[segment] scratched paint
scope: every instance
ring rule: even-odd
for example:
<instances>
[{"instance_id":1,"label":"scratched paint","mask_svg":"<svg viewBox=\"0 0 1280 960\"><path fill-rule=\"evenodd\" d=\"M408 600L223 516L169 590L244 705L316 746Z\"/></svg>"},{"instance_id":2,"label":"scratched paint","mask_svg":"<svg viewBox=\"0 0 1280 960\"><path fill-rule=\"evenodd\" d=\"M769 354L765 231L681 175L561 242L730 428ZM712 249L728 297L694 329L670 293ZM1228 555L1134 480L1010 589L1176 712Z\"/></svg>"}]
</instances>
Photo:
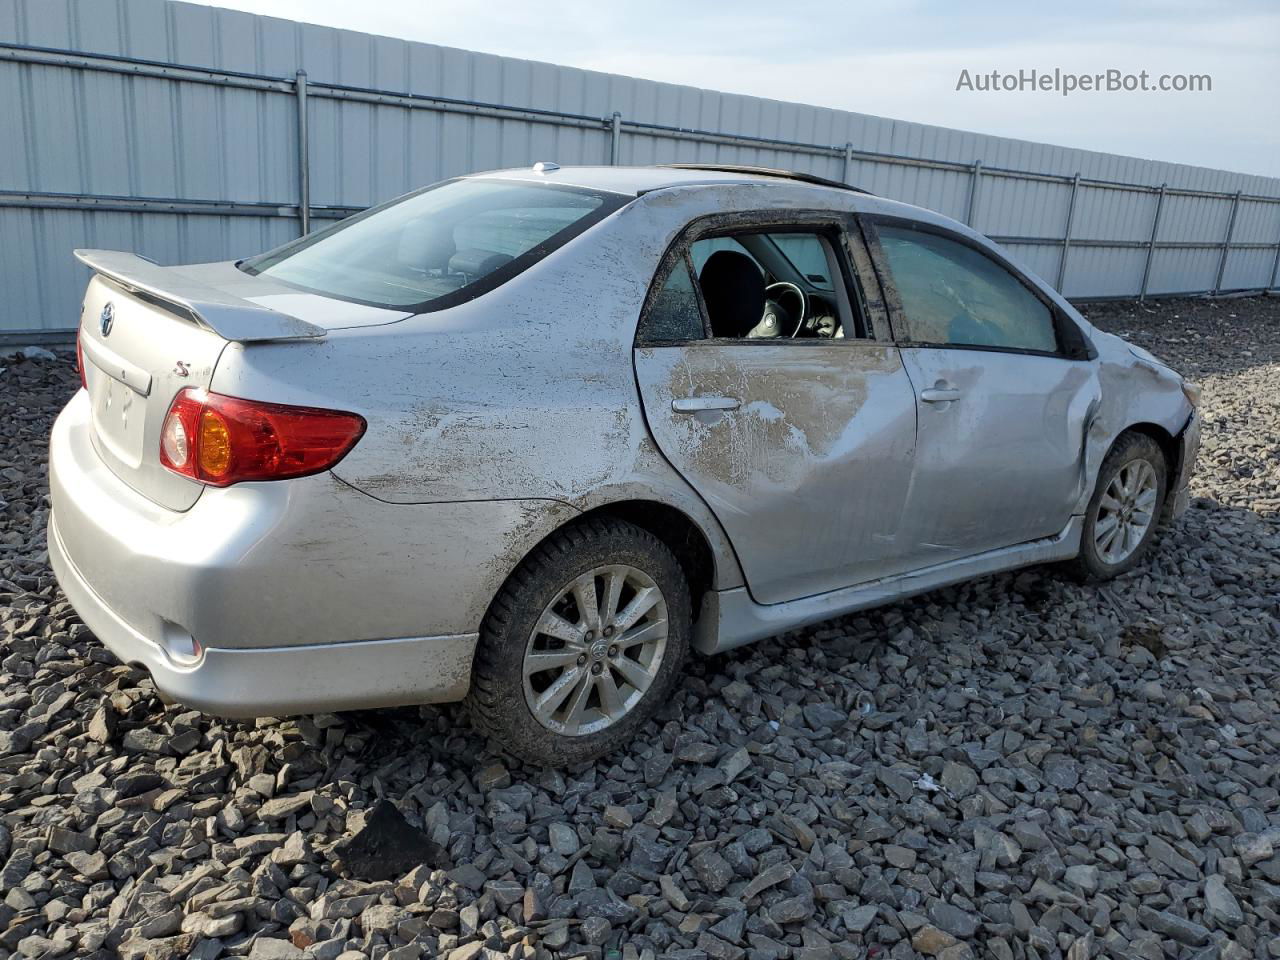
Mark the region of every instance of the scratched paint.
<instances>
[{"instance_id":1,"label":"scratched paint","mask_svg":"<svg viewBox=\"0 0 1280 960\"><path fill-rule=\"evenodd\" d=\"M1087 414L1100 389L1091 363L1023 354L929 348L902 349L905 366L916 388L919 450L904 522L904 537L912 543L912 566L926 566L1058 533L1069 522L1081 493L1081 469ZM919 392L941 382L958 391L959 400L938 404L919 401Z\"/></svg>"},{"instance_id":2,"label":"scratched paint","mask_svg":"<svg viewBox=\"0 0 1280 960\"><path fill-rule=\"evenodd\" d=\"M914 447L914 397L895 348L889 345L848 341L770 342L758 341L647 348L636 352L636 367L648 421L659 446L690 483L704 495L736 546L753 596L765 604L789 600L852 582L893 559L898 546L895 536L910 479ZM730 397L742 403L738 410L683 414L672 412L672 400L698 395Z\"/></svg>"},{"instance_id":3,"label":"scratched paint","mask_svg":"<svg viewBox=\"0 0 1280 960\"><path fill-rule=\"evenodd\" d=\"M473 632L498 587L535 544L580 512L627 499L668 503L693 519L713 548L715 589L751 591L724 629L752 635L842 610L848 585L880 582L923 563L923 547L962 552L987 516L946 490L946 434L917 433L916 373L888 340L887 308L873 277L864 277L879 342L705 344L632 350L636 326L652 277L668 247L691 221L768 209L802 221L821 205L847 212L904 213L986 242L947 218L873 197L788 183L709 183L647 193L498 289L448 310L413 317L377 317L327 300L323 321L295 297L288 309L328 329L322 340L192 345L199 382L231 395L354 411L367 419L369 431L330 477L287 485L298 505L347 515L316 526L275 520L243 565L264 583L297 584L303 576L278 577L279 566L304 568L312 583L295 596L279 590L281 641ZM1050 397L1038 442L1056 456L1058 491L1046 513L1079 513L1105 451L1127 425L1150 422L1175 437L1190 413L1175 375L1132 354L1122 342L1097 333L1051 290L1047 295L1092 335L1100 356L1042 382ZM975 492L1000 469L991 487L1008 490L1018 462L976 437L961 479ZM734 396L742 405L731 413L675 416L670 401L698 394ZM973 569L1057 556L1072 545L1050 538L1033 550ZM916 521L927 514L959 518L952 530L927 529ZM234 276L235 295L252 297L257 279ZM261 300L285 309L285 292L263 286ZM1011 502L1027 508L1034 495L1025 483ZM234 593L233 579L205 595L217 599ZM383 581L372 597L356 588L370 579ZM342 616L325 616L337 597L345 604ZM920 465L936 469L931 493ZM178 586L180 604L195 601Z\"/></svg>"},{"instance_id":4,"label":"scratched paint","mask_svg":"<svg viewBox=\"0 0 1280 960\"><path fill-rule=\"evenodd\" d=\"M1181 388L1181 377L1169 368L1136 355L1124 339L1090 327L1091 338L1100 354L1097 370L1099 401L1088 426L1084 473L1087 478L1096 477L1102 461L1119 435L1133 425L1153 426L1166 437L1180 439L1192 410ZM1082 493L1077 509L1082 512L1093 490L1091 481ZM1179 478L1170 477L1171 489L1174 482L1184 482L1194 464L1182 463L1182 474Z\"/></svg>"}]
</instances>

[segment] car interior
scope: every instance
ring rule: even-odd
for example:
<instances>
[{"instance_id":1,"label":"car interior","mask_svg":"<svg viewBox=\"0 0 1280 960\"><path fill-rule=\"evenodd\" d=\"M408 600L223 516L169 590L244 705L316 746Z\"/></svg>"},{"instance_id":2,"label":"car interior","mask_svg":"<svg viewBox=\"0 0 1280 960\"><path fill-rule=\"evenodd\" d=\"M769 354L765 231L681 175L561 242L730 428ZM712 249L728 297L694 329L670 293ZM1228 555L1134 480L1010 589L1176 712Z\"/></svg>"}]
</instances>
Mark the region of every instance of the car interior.
<instances>
[{"instance_id":1,"label":"car interior","mask_svg":"<svg viewBox=\"0 0 1280 960\"><path fill-rule=\"evenodd\" d=\"M714 338L738 339L836 339L859 335L844 319L852 316L840 266L829 240L818 232L740 232L699 239L689 246Z\"/></svg>"}]
</instances>

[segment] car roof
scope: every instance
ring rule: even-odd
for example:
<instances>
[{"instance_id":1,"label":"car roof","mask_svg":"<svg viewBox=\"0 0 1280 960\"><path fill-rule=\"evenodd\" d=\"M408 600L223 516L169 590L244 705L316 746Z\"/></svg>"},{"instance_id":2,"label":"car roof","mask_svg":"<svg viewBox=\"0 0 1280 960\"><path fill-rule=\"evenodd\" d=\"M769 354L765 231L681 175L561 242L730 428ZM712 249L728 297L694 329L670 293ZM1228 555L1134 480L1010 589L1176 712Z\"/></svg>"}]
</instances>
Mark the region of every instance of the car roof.
<instances>
[{"instance_id":1,"label":"car roof","mask_svg":"<svg viewBox=\"0 0 1280 960\"><path fill-rule=\"evenodd\" d=\"M557 183L635 196L661 189L729 183L780 184L865 193L857 188L809 174L759 167L721 164L684 164L641 166L561 166L544 162L527 168L497 170L473 175L479 177Z\"/></svg>"},{"instance_id":2,"label":"car roof","mask_svg":"<svg viewBox=\"0 0 1280 960\"><path fill-rule=\"evenodd\" d=\"M632 166L560 166L546 162L529 167L476 173L472 177L558 184L608 192L624 196L638 197L655 191L714 185L772 186L788 192L784 195L793 203L798 192L812 192L814 206L821 209L829 208L892 216L937 225L975 240L986 246L992 242L967 225L935 211L873 194L861 189L810 175L759 167L709 164Z\"/></svg>"}]
</instances>

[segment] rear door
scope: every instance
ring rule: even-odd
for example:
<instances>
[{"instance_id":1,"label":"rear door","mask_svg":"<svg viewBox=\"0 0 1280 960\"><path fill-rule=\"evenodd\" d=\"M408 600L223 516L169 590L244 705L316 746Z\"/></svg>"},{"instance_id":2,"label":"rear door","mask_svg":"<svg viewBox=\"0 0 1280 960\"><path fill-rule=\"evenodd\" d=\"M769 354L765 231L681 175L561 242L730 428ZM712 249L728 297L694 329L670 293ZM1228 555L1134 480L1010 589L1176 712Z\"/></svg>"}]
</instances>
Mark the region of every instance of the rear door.
<instances>
[{"instance_id":1,"label":"rear door","mask_svg":"<svg viewBox=\"0 0 1280 960\"><path fill-rule=\"evenodd\" d=\"M772 307L782 319L781 335L713 337L697 275L710 253L727 249L738 255L770 248L745 233L739 217L736 231L719 228L716 220L704 222L672 252L656 278L638 332L635 367L648 425L663 454L706 500L733 542L753 597L760 603L775 603L832 590L900 569L898 527L910 480L915 442L914 394L896 347L873 336L851 279L840 221L755 226L776 239L768 244L806 262L789 272L780 261L759 265L767 281L785 278L806 290L813 320L832 315L802 336L791 336L795 296L778 287L769 296L793 301L792 309Z\"/></svg>"},{"instance_id":2,"label":"rear door","mask_svg":"<svg viewBox=\"0 0 1280 960\"><path fill-rule=\"evenodd\" d=\"M960 235L909 221L881 218L864 223L904 362L913 384L918 418L918 446L902 530L916 568L1057 534L1067 525L1082 490L1084 437L1090 414L1100 394L1093 363L1088 363L1088 345L1077 328L1010 266Z\"/></svg>"}]
</instances>

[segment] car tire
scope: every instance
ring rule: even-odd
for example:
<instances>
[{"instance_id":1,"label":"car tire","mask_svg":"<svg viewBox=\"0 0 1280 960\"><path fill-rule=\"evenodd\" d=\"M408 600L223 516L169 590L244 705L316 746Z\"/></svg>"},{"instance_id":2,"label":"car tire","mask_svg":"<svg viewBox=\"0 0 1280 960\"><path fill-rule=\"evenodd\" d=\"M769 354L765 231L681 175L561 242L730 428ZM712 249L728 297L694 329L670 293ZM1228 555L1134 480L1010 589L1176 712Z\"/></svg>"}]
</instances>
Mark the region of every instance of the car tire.
<instances>
[{"instance_id":1,"label":"car tire","mask_svg":"<svg viewBox=\"0 0 1280 960\"><path fill-rule=\"evenodd\" d=\"M638 729L669 697L680 677L691 634L691 600L686 575L674 555L657 537L636 525L608 516L577 521L550 536L526 558L501 588L482 623L467 702L473 724L506 751L529 762L557 768L596 760L631 740ZM564 701L558 708L547 706L567 688ZM590 617L591 598L595 598L595 631ZM607 612L612 598L616 613ZM632 614L642 619L628 625ZM642 614L634 612L653 602Z\"/></svg>"},{"instance_id":2,"label":"car tire","mask_svg":"<svg viewBox=\"0 0 1280 960\"><path fill-rule=\"evenodd\" d=\"M1123 434L1116 440L1100 467L1096 487L1085 514L1079 555L1066 565L1067 572L1081 581L1112 579L1131 570L1150 548L1157 535L1167 491L1168 467L1163 452L1154 439L1145 434L1131 431ZM1125 478L1130 478L1132 488L1127 498L1115 496L1126 491Z\"/></svg>"}]
</instances>

